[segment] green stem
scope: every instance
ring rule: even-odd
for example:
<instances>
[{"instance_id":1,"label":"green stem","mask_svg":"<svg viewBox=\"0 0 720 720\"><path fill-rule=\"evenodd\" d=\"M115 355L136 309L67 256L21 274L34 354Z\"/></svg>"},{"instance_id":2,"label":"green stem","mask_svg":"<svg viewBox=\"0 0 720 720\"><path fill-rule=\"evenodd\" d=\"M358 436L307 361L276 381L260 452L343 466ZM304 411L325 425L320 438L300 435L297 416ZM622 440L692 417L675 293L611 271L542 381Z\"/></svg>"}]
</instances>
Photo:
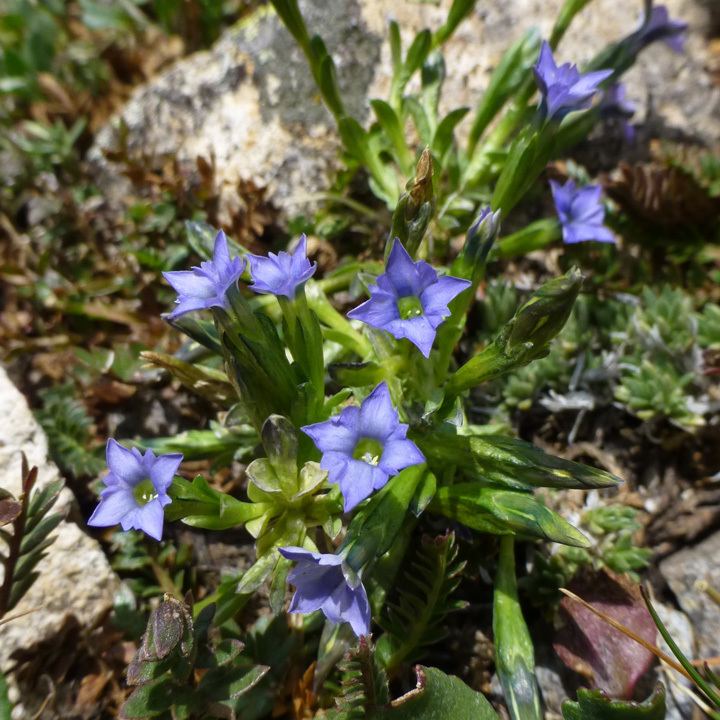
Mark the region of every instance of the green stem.
<instances>
[{"instance_id":1,"label":"green stem","mask_svg":"<svg viewBox=\"0 0 720 720\"><path fill-rule=\"evenodd\" d=\"M503 687L505 699L512 720L542 720L543 717L538 688L534 673L535 667L533 643L518 600L514 550L514 537L504 535L500 540L500 549L498 567L495 583L493 615L493 630L496 653L496 668Z\"/></svg>"}]
</instances>

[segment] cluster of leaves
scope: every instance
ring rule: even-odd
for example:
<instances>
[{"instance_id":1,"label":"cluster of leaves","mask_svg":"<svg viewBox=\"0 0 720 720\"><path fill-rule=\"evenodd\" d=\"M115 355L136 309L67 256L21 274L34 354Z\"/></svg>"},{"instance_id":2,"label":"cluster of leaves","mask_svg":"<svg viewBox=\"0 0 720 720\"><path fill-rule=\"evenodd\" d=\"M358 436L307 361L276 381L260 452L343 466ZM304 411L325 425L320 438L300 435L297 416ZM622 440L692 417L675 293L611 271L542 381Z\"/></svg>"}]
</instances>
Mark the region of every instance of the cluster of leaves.
<instances>
[{"instance_id":1,"label":"cluster of leaves","mask_svg":"<svg viewBox=\"0 0 720 720\"><path fill-rule=\"evenodd\" d=\"M214 607L209 605L193 619L190 608L185 602L167 596L151 614L141 645L128 669L127 682L134 689L120 710L120 716L125 719L154 717L166 714L172 708L174 718L191 718L199 715L236 718L234 703L255 686L268 672L269 667L256 665L242 654L244 647L240 641L230 639L210 644L209 633Z\"/></svg>"},{"instance_id":2,"label":"cluster of leaves","mask_svg":"<svg viewBox=\"0 0 720 720\"><path fill-rule=\"evenodd\" d=\"M705 425L717 410L708 395L713 366L712 351L719 345L720 307L710 301L699 311L694 309L692 296L686 291L664 285L660 290L644 289L638 298L626 295L613 298L585 297L578 302L568 323L552 347L548 356L507 376L499 386L505 409L529 410L538 403L555 412L566 410L592 411L614 403L646 423L665 420L686 431ZM488 285L484 315L504 317L501 303L515 294L511 287L504 285Z\"/></svg>"},{"instance_id":3,"label":"cluster of leaves","mask_svg":"<svg viewBox=\"0 0 720 720\"><path fill-rule=\"evenodd\" d=\"M139 378L118 360L101 367L100 353L114 353L115 359L132 357L137 369L137 350L166 343L166 327L159 321L148 323L169 301L159 273L187 260L190 250L181 239L186 219L216 219L218 190L213 163L199 158L195 182L188 182L193 171L170 159L131 156L121 142L113 156L130 181L132 190L124 194L120 207L111 206L94 181L85 156L96 132L129 95L133 87L182 54L212 42L221 30L257 4L241 0L219 3L197 0L181 3L147 0L109 4L92 0L38 3L27 0L10 0L0 16L0 156L3 165L0 201L4 240L0 254L0 274L4 282L0 329L4 361L28 371L26 392L37 401L55 459L66 472L83 476L97 473L95 438L88 432L90 416L101 419L92 403L120 404L132 395ZM271 221L260 188L245 184L237 189L245 201L234 228L240 237L258 233ZM75 390L53 390L42 398L37 390L56 383L69 387L70 381ZM92 375L76 372L78 354L83 368L91 364L97 371ZM59 400L67 391L67 404Z\"/></svg>"},{"instance_id":4,"label":"cluster of leaves","mask_svg":"<svg viewBox=\"0 0 720 720\"><path fill-rule=\"evenodd\" d=\"M636 541L638 532L641 528L635 509L619 503L597 506L586 511L581 515L578 525L595 540L588 548L554 547L550 553L535 552L532 573L524 579L523 584L529 595L537 602L545 603L559 599L558 588L566 587L582 568L607 569L619 574L623 574L636 581L650 561L652 551L639 545Z\"/></svg>"},{"instance_id":5,"label":"cluster of leaves","mask_svg":"<svg viewBox=\"0 0 720 720\"><path fill-rule=\"evenodd\" d=\"M10 530L0 528L0 536L8 548L0 557L4 570L0 593L0 619L17 605L39 576L36 566L46 554L46 549L56 540L52 533L64 517L61 513L48 514L57 500L63 484L58 480L50 482L41 489L33 492L37 479L38 471L36 467L29 469L24 455L21 470L21 494L17 500L8 490L0 488L0 525L9 526Z\"/></svg>"}]
</instances>

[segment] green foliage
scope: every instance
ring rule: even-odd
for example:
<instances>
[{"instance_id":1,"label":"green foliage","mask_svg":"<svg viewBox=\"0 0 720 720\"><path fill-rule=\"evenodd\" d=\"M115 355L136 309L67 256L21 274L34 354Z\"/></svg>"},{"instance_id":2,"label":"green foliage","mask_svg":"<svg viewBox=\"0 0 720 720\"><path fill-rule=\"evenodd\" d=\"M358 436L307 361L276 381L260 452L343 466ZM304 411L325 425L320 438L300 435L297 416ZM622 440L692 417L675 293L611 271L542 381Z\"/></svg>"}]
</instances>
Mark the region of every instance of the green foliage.
<instances>
[{"instance_id":1,"label":"green foliage","mask_svg":"<svg viewBox=\"0 0 720 720\"><path fill-rule=\"evenodd\" d=\"M423 657L432 645L446 638L444 623L447 613L464 608L466 604L451 597L459 584L465 563L457 561L458 548L453 533L435 538L424 536L413 557L407 561L407 566L397 581L397 597L386 605L384 615L378 621L385 631L376 644L376 653L384 666L391 674L402 662L413 662Z\"/></svg>"},{"instance_id":2,"label":"green foliage","mask_svg":"<svg viewBox=\"0 0 720 720\"><path fill-rule=\"evenodd\" d=\"M127 682L134 689L120 710L120 717L126 720L161 716L171 710L174 718L189 718L199 713L234 717L232 703L253 688L268 671L269 667L253 665L252 661L242 655L243 645L239 641L229 640L209 643L208 633L214 610L212 606L207 607L193 620L190 606L166 595L160 605L151 613L141 645L128 669Z\"/></svg>"},{"instance_id":3,"label":"green foliage","mask_svg":"<svg viewBox=\"0 0 720 720\"><path fill-rule=\"evenodd\" d=\"M123 577L131 595L121 599L119 604L125 605L127 610L132 610L145 601L165 593L178 597L195 590L196 574L192 564L193 558L191 545L166 542L161 545L149 542L141 532L117 532L112 535L112 568Z\"/></svg>"},{"instance_id":4,"label":"green foliage","mask_svg":"<svg viewBox=\"0 0 720 720\"><path fill-rule=\"evenodd\" d=\"M556 602L559 598L558 588L567 586L581 568L591 566L597 569L605 567L617 573L626 574L634 581L639 581L639 573L647 567L652 556L652 549L640 547L634 538L640 527L635 509L621 504L595 506L581 515L578 525L593 538L594 542L587 548L558 547L549 555L538 550L534 559L533 571L524 583L531 597L538 601Z\"/></svg>"},{"instance_id":5,"label":"green foliage","mask_svg":"<svg viewBox=\"0 0 720 720\"><path fill-rule=\"evenodd\" d=\"M435 668L416 666L417 688L396 700L390 708L384 708L375 715L370 716L371 720L445 720L449 718L456 720L497 720L498 716L483 695L471 689L455 676L449 676Z\"/></svg>"},{"instance_id":6,"label":"green foliage","mask_svg":"<svg viewBox=\"0 0 720 720\"><path fill-rule=\"evenodd\" d=\"M544 393L541 403L553 408L555 400L546 394L551 391L557 394L559 407L567 394L569 408L573 407L573 393L579 392L579 407L600 408L614 401L645 422L667 420L688 431L705 424L710 407L707 400L708 381L703 375L702 352L720 346L717 304L707 303L700 314L693 309L691 296L683 290L666 286L657 291L646 287L638 300L618 299L581 298L567 324L551 347L548 356L510 373L499 384L506 409L530 410Z\"/></svg>"},{"instance_id":7,"label":"green foliage","mask_svg":"<svg viewBox=\"0 0 720 720\"><path fill-rule=\"evenodd\" d=\"M697 335L698 322L689 297L681 290L665 286L658 293L646 287L642 294L642 301L632 316L627 331L616 334L616 340L623 343L622 373L615 391L616 399L627 406L630 411L645 421L665 417L687 430L704 424L703 406L696 401L694 389L700 387Z\"/></svg>"},{"instance_id":8,"label":"green foliage","mask_svg":"<svg viewBox=\"0 0 720 720\"><path fill-rule=\"evenodd\" d=\"M328 715L337 720L361 720L370 716L389 701L387 679L384 671L376 656L375 651L363 637L355 648L348 652L338 668L341 674L340 690L335 699L337 711Z\"/></svg>"},{"instance_id":9,"label":"green foliage","mask_svg":"<svg viewBox=\"0 0 720 720\"><path fill-rule=\"evenodd\" d=\"M36 566L46 556L48 547L56 540L52 534L63 519L63 514L50 512L60 494L62 482L58 480L49 483L40 490L34 489L38 472L36 467L29 469L23 454L21 472L21 495L17 500L6 490L0 487L0 526L10 525L11 531L0 527L0 537L8 547L6 553L0 553L0 560L4 567L4 576L0 591L0 619L17 605L39 576Z\"/></svg>"},{"instance_id":10,"label":"green foliage","mask_svg":"<svg viewBox=\"0 0 720 720\"><path fill-rule=\"evenodd\" d=\"M92 433L92 421L81 402L75 398L72 385L67 384L44 391L41 395L43 405L36 413L36 417L46 433L52 458L63 471L78 477L96 475L103 467L103 462L95 453L88 449L91 445Z\"/></svg>"},{"instance_id":11,"label":"green foliage","mask_svg":"<svg viewBox=\"0 0 720 720\"><path fill-rule=\"evenodd\" d=\"M701 347L706 349L715 350L720 350L720 305L709 303L703 309L702 313L698 319L698 340Z\"/></svg>"},{"instance_id":12,"label":"green foliage","mask_svg":"<svg viewBox=\"0 0 720 720\"><path fill-rule=\"evenodd\" d=\"M564 720L664 720L666 713L665 687L660 684L655 689L651 697L642 703L611 699L599 690L578 689L578 702L568 700L563 703L562 711Z\"/></svg>"}]
</instances>

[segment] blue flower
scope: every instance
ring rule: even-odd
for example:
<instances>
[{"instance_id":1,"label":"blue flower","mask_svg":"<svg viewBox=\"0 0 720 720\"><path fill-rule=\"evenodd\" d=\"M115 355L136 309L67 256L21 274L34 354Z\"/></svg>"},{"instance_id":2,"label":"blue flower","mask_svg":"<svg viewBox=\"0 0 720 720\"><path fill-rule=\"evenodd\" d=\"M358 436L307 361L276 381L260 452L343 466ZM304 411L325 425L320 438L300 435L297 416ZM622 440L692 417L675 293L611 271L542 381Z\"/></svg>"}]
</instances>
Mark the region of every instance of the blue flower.
<instances>
[{"instance_id":1,"label":"blue flower","mask_svg":"<svg viewBox=\"0 0 720 720\"><path fill-rule=\"evenodd\" d=\"M288 580L296 589L288 612L307 614L320 609L330 621L338 624L349 623L357 636L368 635L370 628L370 609L367 595L359 574L352 569L341 555L315 553L299 547L285 547L278 550L286 558L297 562L297 566L289 573Z\"/></svg>"},{"instance_id":2,"label":"blue flower","mask_svg":"<svg viewBox=\"0 0 720 720\"><path fill-rule=\"evenodd\" d=\"M635 104L630 101L626 98L626 86L622 83L616 83L607 88L602 94L601 100L599 106L601 116L607 119L619 119L622 125L623 134L627 143L633 142L635 135L635 128L629 121L635 113L636 109Z\"/></svg>"},{"instance_id":3,"label":"blue flower","mask_svg":"<svg viewBox=\"0 0 720 720\"><path fill-rule=\"evenodd\" d=\"M310 263L307 257L307 240L304 233L294 251L290 253L282 251L278 254L270 253L265 257L254 255L248 255L253 283L250 288L258 293L284 296L290 299L294 298L298 290L315 272L318 263Z\"/></svg>"},{"instance_id":4,"label":"blue flower","mask_svg":"<svg viewBox=\"0 0 720 720\"><path fill-rule=\"evenodd\" d=\"M542 45L539 57L534 69L535 77L542 96L541 110L548 119L560 119L565 115L570 112L589 108L600 84L606 79L612 75L613 71L609 69L581 74L576 66L568 63L558 66L555 62L551 48L545 40Z\"/></svg>"},{"instance_id":5,"label":"blue flower","mask_svg":"<svg viewBox=\"0 0 720 720\"><path fill-rule=\"evenodd\" d=\"M375 285L369 286L370 299L348 313L348 317L362 321L373 327L387 331L398 339L406 338L415 345L425 357L429 357L437 329L450 314L448 303L470 285L469 281L449 276L441 276L425 261L414 262L400 242L396 238L387 262L386 272L378 277Z\"/></svg>"},{"instance_id":6,"label":"blue flower","mask_svg":"<svg viewBox=\"0 0 720 720\"><path fill-rule=\"evenodd\" d=\"M227 292L242 274L245 266L245 260L238 257L230 258L226 236L223 231L218 231L215 241L212 261L206 261L188 271L163 272L163 276L178 293L176 302L177 306L167 317L171 320L191 311L215 307L228 308Z\"/></svg>"},{"instance_id":7,"label":"blue flower","mask_svg":"<svg viewBox=\"0 0 720 720\"><path fill-rule=\"evenodd\" d=\"M167 492L183 458L182 454L169 454L156 457L151 449L143 454L135 448L128 450L113 439L109 439L106 448L106 455L109 472L104 479L105 487L101 493L101 500L87 523L92 526L105 527L120 524L123 530L138 529L157 540L162 538L164 514L163 508L172 502Z\"/></svg>"},{"instance_id":8,"label":"blue flower","mask_svg":"<svg viewBox=\"0 0 720 720\"><path fill-rule=\"evenodd\" d=\"M554 181L550 181L555 206L562 228L564 243L571 244L591 240L608 243L614 243L615 239L612 233L604 225L605 209L601 202L601 194L602 190L600 186L589 186L578 188L572 180L568 180L564 186Z\"/></svg>"},{"instance_id":9,"label":"blue flower","mask_svg":"<svg viewBox=\"0 0 720 720\"><path fill-rule=\"evenodd\" d=\"M652 43L659 40L664 42L673 50L678 53L682 53L684 49L685 34L688 28L687 23L670 19L668 9L663 4L652 7L650 14L646 16L633 37L635 51L638 52Z\"/></svg>"},{"instance_id":10,"label":"blue flower","mask_svg":"<svg viewBox=\"0 0 720 720\"><path fill-rule=\"evenodd\" d=\"M330 420L302 427L322 453L321 468L328 471L328 480L339 485L344 497L344 508L346 512L386 484L391 476L397 475L403 468L424 462L425 458L415 444L406 438L408 425L400 423L398 415L392 403L387 385L383 382L376 387L359 407L347 407Z\"/></svg>"}]
</instances>

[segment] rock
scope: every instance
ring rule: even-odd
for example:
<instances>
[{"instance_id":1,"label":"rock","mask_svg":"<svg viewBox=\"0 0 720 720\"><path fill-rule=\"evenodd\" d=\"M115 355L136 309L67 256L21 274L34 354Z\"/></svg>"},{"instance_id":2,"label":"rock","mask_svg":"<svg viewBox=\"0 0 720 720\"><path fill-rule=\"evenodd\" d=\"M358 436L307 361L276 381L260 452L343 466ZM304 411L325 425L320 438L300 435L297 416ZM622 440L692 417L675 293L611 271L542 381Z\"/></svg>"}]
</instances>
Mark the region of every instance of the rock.
<instances>
[{"instance_id":1,"label":"rock","mask_svg":"<svg viewBox=\"0 0 720 720\"><path fill-rule=\"evenodd\" d=\"M222 205L231 208L238 177L268 188L267 198L288 217L311 207L310 196L329 187L337 161L338 140L334 120L323 107L302 52L266 5L238 27L227 32L211 50L190 55L137 90L120 114L127 128L130 149L152 155L171 154L192 164L198 156L215 156L220 180L228 187ZM311 33L320 32L337 63L339 81L347 109L361 121L368 122L370 97L387 97L391 73L390 51L387 41L388 18L395 17L401 26L405 49L419 29L440 27L452 0L441 0L438 5L402 0L301 0L300 5ZM660 42L646 51L626 77L629 97L639 106L636 119L667 136L691 137L706 143L720 142L720 89L710 80L708 41L701 34L709 29L711 6L692 0L664 0L672 16L690 22L691 30L686 53L678 56ZM509 0L479 4L444 47L447 75L442 104L444 110L476 104L504 50L527 29L536 25L546 37L563 0ZM642 3L623 0L594 0L578 15L558 51L558 59L581 64L606 45L635 28ZM100 183L110 194L120 197L125 190L117 169L103 159L102 149L114 147L118 117L101 131L90 154ZM458 132L466 134L471 120L467 117Z\"/></svg>"},{"instance_id":2,"label":"rock","mask_svg":"<svg viewBox=\"0 0 720 720\"><path fill-rule=\"evenodd\" d=\"M0 671L6 672L12 665L11 654L19 648L27 649L38 643L52 638L68 620L74 618L82 628L91 628L110 610L117 579L98 543L86 534L71 518L76 510L72 493L64 488L54 509L65 514L66 518L55 531L55 541L37 567L40 576L10 615L33 609L32 613L3 625L0 629ZM38 467L39 473L36 488L40 488L57 479L59 470L47 459L47 440L23 397L0 366L0 406L3 410L3 421L0 425L0 486L17 495L20 490L21 452L27 456L29 465Z\"/></svg>"},{"instance_id":3,"label":"rock","mask_svg":"<svg viewBox=\"0 0 720 720\"><path fill-rule=\"evenodd\" d=\"M720 553L720 531L716 533L697 545L681 550L660 562L660 570L676 597L681 608L689 616L698 642L697 653L699 657L712 657L720 654L720 612L717 605L702 588L702 584L706 583L708 587L720 590L720 567L717 562L717 558Z\"/></svg>"},{"instance_id":4,"label":"rock","mask_svg":"<svg viewBox=\"0 0 720 720\"><path fill-rule=\"evenodd\" d=\"M561 709L562 704L567 697L567 694L564 688L561 675L558 669L550 666L538 664L535 669L536 679L542 695L544 709L546 720L553 720L562 718Z\"/></svg>"}]
</instances>

